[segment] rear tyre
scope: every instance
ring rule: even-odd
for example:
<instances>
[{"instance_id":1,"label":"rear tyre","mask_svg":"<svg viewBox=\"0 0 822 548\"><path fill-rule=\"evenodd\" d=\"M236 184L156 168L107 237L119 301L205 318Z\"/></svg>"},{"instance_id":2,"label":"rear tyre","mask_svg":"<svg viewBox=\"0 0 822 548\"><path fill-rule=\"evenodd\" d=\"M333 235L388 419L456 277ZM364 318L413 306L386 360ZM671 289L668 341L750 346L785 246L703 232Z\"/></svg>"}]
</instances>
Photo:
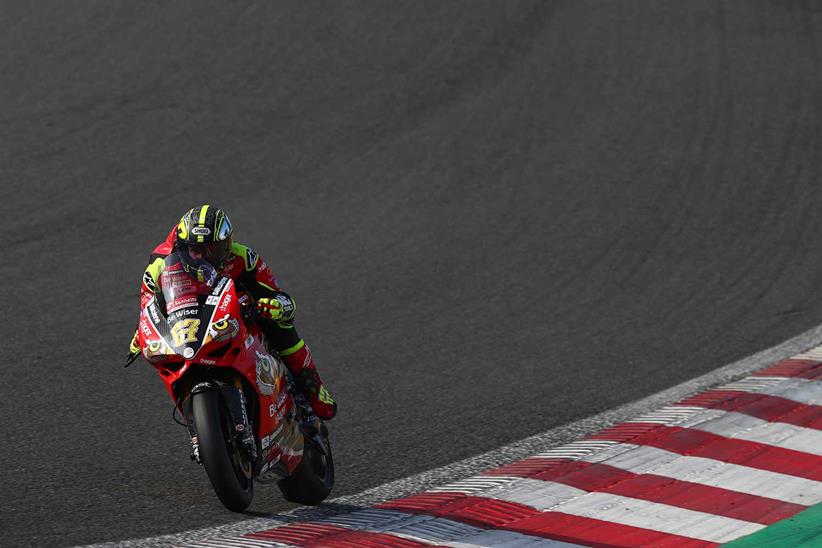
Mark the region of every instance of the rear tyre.
<instances>
[{"instance_id":1,"label":"rear tyre","mask_svg":"<svg viewBox=\"0 0 822 548\"><path fill-rule=\"evenodd\" d=\"M192 411L195 428L198 438L200 458L217 495L227 509L238 512L245 510L250 504L253 497L253 468L246 460L235 441L230 418L223 406L218 392L214 389L194 394L192 398Z\"/></svg>"},{"instance_id":2,"label":"rear tyre","mask_svg":"<svg viewBox=\"0 0 822 548\"><path fill-rule=\"evenodd\" d=\"M303 454L302 459L292 475L278 482L279 487L285 499L304 505L318 505L328 496L334 485L334 467L330 444L328 440L326 429L323 425L323 442L325 454L317 448L312 440L305 438Z\"/></svg>"}]
</instances>

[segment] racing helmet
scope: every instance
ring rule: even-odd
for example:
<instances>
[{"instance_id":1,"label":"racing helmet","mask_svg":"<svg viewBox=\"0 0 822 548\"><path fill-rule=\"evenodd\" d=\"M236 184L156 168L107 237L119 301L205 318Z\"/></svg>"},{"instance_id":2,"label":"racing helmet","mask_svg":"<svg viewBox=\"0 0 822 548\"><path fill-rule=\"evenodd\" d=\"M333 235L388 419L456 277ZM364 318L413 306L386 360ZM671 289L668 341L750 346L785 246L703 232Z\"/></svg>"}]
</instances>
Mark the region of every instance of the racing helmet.
<instances>
[{"instance_id":1,"label":"racing helmet","mask_svg":"<svg viewBox=\"0 0 822 548\"><path fill-rule=\"evenodd\" d=\"M185 271L200 281L209 280L215 273L223 268L231 255L233 229L230 220L222 209L207 204L193 208L186 212L180 220L177 229L175 244L175 250L180 259Z\"/></svg>"}]
</instances>

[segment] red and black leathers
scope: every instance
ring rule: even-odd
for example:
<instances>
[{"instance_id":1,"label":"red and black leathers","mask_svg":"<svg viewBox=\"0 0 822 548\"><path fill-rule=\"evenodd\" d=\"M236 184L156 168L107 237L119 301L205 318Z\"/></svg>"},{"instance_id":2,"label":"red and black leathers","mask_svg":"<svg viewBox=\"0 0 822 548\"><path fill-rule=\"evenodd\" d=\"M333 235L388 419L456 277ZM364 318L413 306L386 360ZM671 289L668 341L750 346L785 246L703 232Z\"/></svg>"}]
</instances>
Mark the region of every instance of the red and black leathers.
<instances>
[{"instance_id":1,"label":"red and black leathers","mask_svg":"<svg viewBox=\"0 0 822 548\"><path fill-rule=\"evenodd\" d=\"M282 303L284 315L280 321L263 321L262 325L270 352L276 352L294 376L296 385L307 397L318 417L327 421L336 414L336 404L324 386L319 376L310 350L298 333L293 322L296 306L290 296L279 288L276 278L266 263L247 246L232 242L230 256L223 264L219 274L229 277L237 284L238 290L250 294L254 299L273 298ZM174 247L177 231L176 225L164 241L157 246L151 255L151 261L144 273L141 288L141 307L144 308L150 299L155 296L162 298L162 271L180 269L180 263Z\"/></svg>"}]
</instances>

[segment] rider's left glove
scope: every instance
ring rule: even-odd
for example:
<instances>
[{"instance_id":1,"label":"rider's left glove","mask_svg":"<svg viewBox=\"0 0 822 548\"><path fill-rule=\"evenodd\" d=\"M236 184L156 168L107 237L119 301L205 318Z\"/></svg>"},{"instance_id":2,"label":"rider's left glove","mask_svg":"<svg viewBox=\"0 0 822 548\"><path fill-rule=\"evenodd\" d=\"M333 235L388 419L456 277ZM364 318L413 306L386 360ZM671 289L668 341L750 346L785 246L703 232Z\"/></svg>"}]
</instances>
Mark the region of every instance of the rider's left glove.
<instances>
[{"instance_id":1,"label":"rider's left glove","mask_svg":"<svg viewBox=\"0 0 822 548\"><path fill-rule=\"evenodd\" d=\"M263 318L275 321L282 320L285 314L282 303L275 298L261 298L256 302L257 310Z\"/></svg>"}]
</instances>

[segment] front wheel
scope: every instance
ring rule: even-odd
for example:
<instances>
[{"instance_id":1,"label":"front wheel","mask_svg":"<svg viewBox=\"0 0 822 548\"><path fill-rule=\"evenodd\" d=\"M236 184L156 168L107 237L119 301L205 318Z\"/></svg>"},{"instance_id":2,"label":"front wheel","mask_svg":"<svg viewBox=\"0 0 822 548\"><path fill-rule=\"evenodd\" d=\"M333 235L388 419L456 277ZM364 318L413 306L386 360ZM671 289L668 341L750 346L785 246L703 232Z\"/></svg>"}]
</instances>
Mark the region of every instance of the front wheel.
<instances>
[{"instance_id":1,"label":"front wheel","mask_svg":"<svg viewBox=\"0 0 822 548\"><path fill-rule=\"evenodd\" d=\"M323 424L321 440L325 454L317 447L311 439L305 439L302 459L292 475L278 482L278 486L286 500L306 505L318 505L329 495L334 483L334 468L333 459L326 429Z\"/></svg>"},{"instance_id":2,"label":"front wheel","mask_svg":"<svg viewBox=\"0 0 822 548\"><path fill-rule=\"evenodd\" d=\"M221 401L220 395L215 389L197 393L192 396L192 411L194 424L198 439L200 458L217 495L227 509L237 512L245 510L250 504L253 497L253 476L252 467L241 452L235 442L230 418Z\"/></svg>"}]
</instances>

